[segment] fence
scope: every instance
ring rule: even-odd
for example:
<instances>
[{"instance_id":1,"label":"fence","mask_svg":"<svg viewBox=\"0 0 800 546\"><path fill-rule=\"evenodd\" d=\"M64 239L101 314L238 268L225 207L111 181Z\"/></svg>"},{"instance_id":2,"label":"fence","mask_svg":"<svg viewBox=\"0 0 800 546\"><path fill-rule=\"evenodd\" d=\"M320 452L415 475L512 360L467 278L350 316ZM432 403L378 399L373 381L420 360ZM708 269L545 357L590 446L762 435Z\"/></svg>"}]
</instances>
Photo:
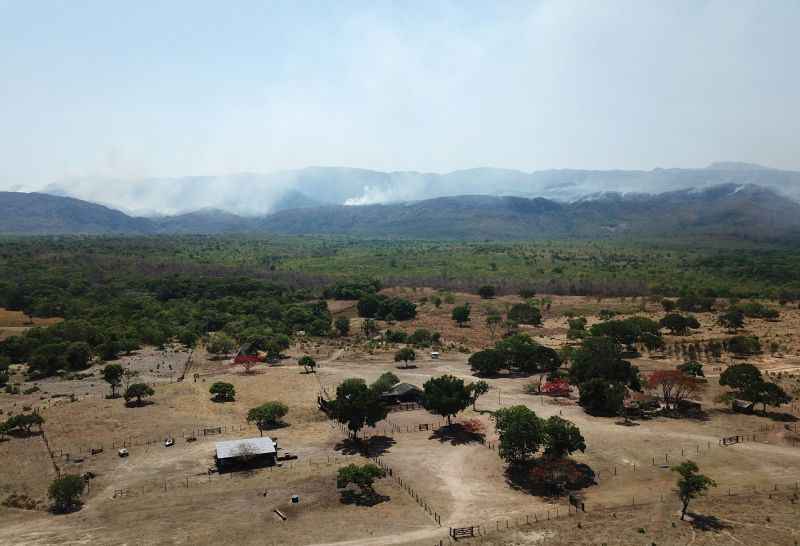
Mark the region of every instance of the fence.
<instances>
[{"instance_id":1,"label":"fence","mask_svg":"<svg viewBox=\"0 0 800 546\"><path fill-rule=\"evenodd\" d=\"M659 497L643 498L631 497L631 501L617 504L599 503L590 506L582 502L580 508L567 505L556 505L552 508L542 511L491 520L464 523L458 527L450 527L448 535L451 543L460 542L460 539L471 538L464 535L466 529L471 529L474 537L482 538L490 534L504 531L512 528L529 527L536 525L545 525L550 521L568 518L580 518L582 513L605 514L611 518L616 518L616 512L664 503L675 503L676 509L680 502L674 494L666 496L662 493ZM719 486L705 495L706 498L720 498L743 495L752 496L760 494L768 495L771 499L773 494L787 493L791 492L796 496L800 490L800 481L793 484L776 484ZM454 531L461 536L455 538ZM443 541L436 543L441 546Z\"/></svg>"},{"instance_id":2,"label":"fence","mask_svg":"<svg viewBox=\"0 0 800 546\"><path fill-rule=\"evenodd\" d=\"M120 487L114 487L112 498L134 497L138 496L165 493L172 491L205 486L209 484L223 483L230 480L242 481L251 480L251 474L232 472L222 474L209 472L208 474L198 475L186 475L164 479L152 480L146 480L134 486ZM357 456L338 455L315 459L296 460L279 465L264 467L267 477L272 473L282 473L309 468L317 468L337 465L361 459Z\"/></svg>"},{"instance_id":3,"label":"fence","mask_svg":"<svg viewBox=\"0 0 800 546\"><path fill-rule=\"evenodd\" d=\"M441 517L439 513L433 509L429 503L424 498L418 494L408 482L399 477L395 471L390 467L379 457L372 458L374 463L384 470L387 476L391 478L414 500L422 507L429 516L431 516L436 523L441 526Z\"/></svg>"},{"instance_id":4,"label":"fence","mask_svg":"<svg viewBox=\"0 0 800 546\"><path fill-rule=\"evenodd\" d=\"M238 433L248 430L257 430L249 425L218 425L214 426L204 425L197 425L191 429L183 430L178 434L171 432L162 432L158 438L149 438L133 437L112 439L110 444L102 443L92 445L64 446L52 446L51 449L54 456L69 458L73 456L106 454L110 453L116 456L116 450L121 448L142 447L150 447L163 444L166 438L178 439L183 438L185 442L176 442L170 450L196 440L208 439L215 436L228 433Z\"/></svg>"}]
</instances>

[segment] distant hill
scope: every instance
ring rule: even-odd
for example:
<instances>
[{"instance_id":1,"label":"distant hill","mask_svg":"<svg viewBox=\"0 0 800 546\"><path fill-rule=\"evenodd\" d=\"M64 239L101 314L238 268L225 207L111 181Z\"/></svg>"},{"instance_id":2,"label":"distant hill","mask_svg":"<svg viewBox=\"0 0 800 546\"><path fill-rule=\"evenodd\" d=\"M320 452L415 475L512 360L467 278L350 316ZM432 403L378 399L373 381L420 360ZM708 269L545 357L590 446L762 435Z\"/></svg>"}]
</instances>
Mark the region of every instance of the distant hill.
<instances>
[{"instance_id":1,"label":"distant hill","mask_svg":"<svg viewBox=\"0 0 800 546\"><path fill-rule=\"evenodd\" d=\"M49 185L43 192L100 202L141 216L145 214L129 208L135 205L141 211L156 211L162 214L177 214L189 211L212 208L246 216L258 216L282 210L327 205L358 205L415 201L457 195L481 195L538 197L565 202L571 202L597 192L648 193L676 191L688 188L702 189L725 184L760 185L800 201L800 172L780 170L741 162L720 162L698 169L660 168L649 170L585 170L567 169L526 172L511 169L475 168L442 174L407 171L388 172L342 167L312 167L266 174L248 173L218 176L201 176L123 180L90 178L74 179Z\"/></svg>"},{"instance_id":2,"label":"distant hill","mask_svg":"<svg viewBox=\"0 0 800 546\"><path fill-rule=\"evenodd\" d=\"M34 235L45 234L142 234L151 233L154 228L151 222L145 219L131 217L119 211L100 205L68 197L61 197L38 193L0 192L0 233L10 233Z\"/></svg>"},{"instance_id":3,"label":"distant hill","mask_svg":"<svg viewBox=\"0 0 800 546\"><path fill-rule=\"evenodd\" d=\"M800 204L767 188L755 185L725 184L702 189L682 190L657 194L602 192L568 203L541 198L480 195L462 195L396 203L354 206L332 205L285 210L261 217L243 217L220 210L206 209L185 214L153 218L136 218L103 206L70 198L32 193L0 192L0 232L26 234L108 234L233 233L332 234L368 237L478 240L580 238L594 239L643 236L664 237L697 235L758 240L800 240Z\"/></svg>"},{"instance_id":4,"label":"distant hill","mask_svg":"<svg viewBox=\"0 0 800 546\"><path fill-rule=\"evenodd\" d=\"M800 234L800 204L759 186L728 184L701 190L685 190L654 195L607 193L568 204L540 198L481 196L456 196L407 203L353 207L339 206L279 212L266 217L259 223L262 231L289 234L343 234L365 236L446 239L505 239L604 238L623 236L705 235L754 239L794 238Z\"/></svg>"}]
</instances>

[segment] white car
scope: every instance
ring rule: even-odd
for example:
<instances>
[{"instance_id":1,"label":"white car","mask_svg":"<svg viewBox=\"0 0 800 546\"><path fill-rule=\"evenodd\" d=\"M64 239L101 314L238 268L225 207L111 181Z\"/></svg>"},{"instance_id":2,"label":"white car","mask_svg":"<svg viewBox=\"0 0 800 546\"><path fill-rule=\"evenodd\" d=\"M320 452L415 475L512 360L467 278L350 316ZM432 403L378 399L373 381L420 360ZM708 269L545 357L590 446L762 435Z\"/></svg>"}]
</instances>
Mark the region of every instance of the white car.
<instances>
[{"instance_id":1,"label":"white car","mask_svg":"<svg viewBox=\"0 0 800 546\"><path fill-rule=\"evenodd\" d=\"M122 448L118 450L118 453L119 457L126 457L130 454L129 453L128 449L124 448Z\"/></svg>"},{"instance_id":2,"label":"white car","mask_svg":"<svg viewBox=\"0 0 800 546\"><path fill-rule=\"evenodd\" d=\"M170 447L174 445L175 444L175 440L172 438L166 438L164 442L164 447Z\"/></svg>"}]
</instances>

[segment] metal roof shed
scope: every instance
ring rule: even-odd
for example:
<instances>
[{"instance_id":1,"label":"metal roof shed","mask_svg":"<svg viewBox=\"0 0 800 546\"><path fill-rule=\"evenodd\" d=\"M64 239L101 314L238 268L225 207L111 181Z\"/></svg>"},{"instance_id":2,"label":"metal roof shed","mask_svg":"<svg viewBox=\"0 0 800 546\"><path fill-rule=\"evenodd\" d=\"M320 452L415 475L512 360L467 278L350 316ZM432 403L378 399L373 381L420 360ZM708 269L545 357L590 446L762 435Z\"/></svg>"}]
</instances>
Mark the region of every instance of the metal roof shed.
<instances>
[{"instance_id":1,"label":"metal roof shed","mask_svg":"<svg viewBox=\"0 0 800 546\"><path fill-rule=\"evenodd\" d=\"M269 455L275 455L277 452L277 445L270 437L256 437L252 438L217 442L215 445L217 461L221 461L238 458L244 455L252 456Z\"/></svg>"}]
</instances>

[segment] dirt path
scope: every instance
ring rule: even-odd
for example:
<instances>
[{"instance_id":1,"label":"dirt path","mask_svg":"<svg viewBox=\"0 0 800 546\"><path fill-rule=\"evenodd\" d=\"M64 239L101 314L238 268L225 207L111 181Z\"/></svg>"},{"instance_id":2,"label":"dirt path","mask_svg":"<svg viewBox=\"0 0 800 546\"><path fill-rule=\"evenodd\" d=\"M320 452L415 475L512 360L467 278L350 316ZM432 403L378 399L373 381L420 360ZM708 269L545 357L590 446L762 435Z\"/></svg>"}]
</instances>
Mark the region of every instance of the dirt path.
<instances>
[{"instance_id":1,"label":"dirt path","mask_svg":"<svg viewBox=\"0 0 800 546\"><path fill-rule=\"evenodd\" d=\"M431 527L403 533L338 542L322 543L316 543L307 546L370 546L407 544L415 541L428 540L433 540L446 536L447 530L437 527Z\"/></svg>"}]
</instances>

